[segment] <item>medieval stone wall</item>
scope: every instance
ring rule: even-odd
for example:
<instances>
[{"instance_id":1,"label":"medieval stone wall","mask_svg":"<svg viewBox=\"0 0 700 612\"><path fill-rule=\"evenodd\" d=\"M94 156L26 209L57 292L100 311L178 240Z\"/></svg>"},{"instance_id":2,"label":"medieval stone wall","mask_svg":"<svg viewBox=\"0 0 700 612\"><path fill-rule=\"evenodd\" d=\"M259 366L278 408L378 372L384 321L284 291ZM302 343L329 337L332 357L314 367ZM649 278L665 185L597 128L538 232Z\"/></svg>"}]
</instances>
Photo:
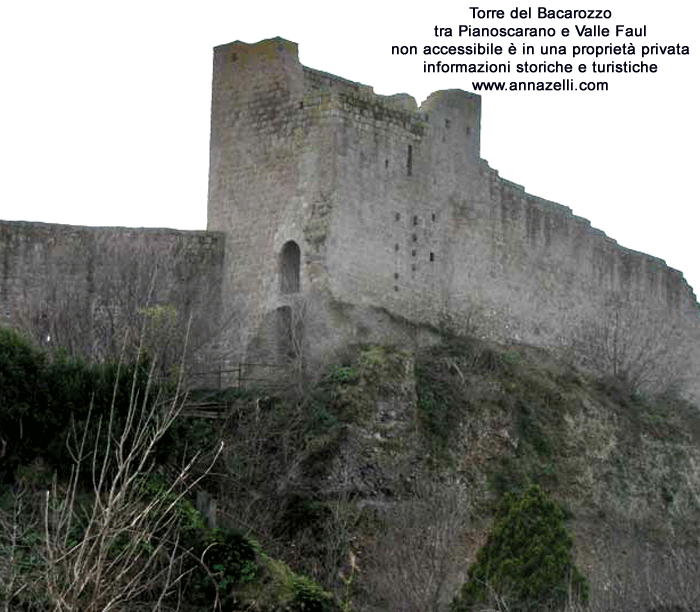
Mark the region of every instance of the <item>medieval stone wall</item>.
<instances>
[{"instance_id":1,"label":"medieval stone wall","mask_svg":"<svg viewBox=\"0 0 700 612\"><path fill-rule=\"evenodd\" d=\"M247 353L276 359L280 333L289 324L292 300L284 290L282 254L291 241L300 251L299 295L324 295L332 302L360 308L379 308L417 323L464 322L487 337L553 346L569 343L580 329L604 318L612 296L644 314L644 324L682 325L692 339L698 336L697 303L681 274L656 258L623 248L567 208L527 194L522 188L503 179L480 158L480 97L460 91L435 92L419 109L409 95L377 96L370 87L300 65L295 44L277 38L252 45L238 42L216 48L214 58L209 228L228 234L223 301L237 304L245 316L240 335L223 344ZM381 337L381 333L357 333L369 316L353 318L317 307L311 327L316 352L350 341Z\"/></svg>"},{"instance_id":2,"label":"medieval stone wall","mask_svg":"<svg viewBox=\"0 0 700 612\"><path fill-rule=\"evenodd\" d=\"M106 341L120 340L104 337L106 333L121 332L124 325L132 324L139 310L151 306L168 306L182 324L194 315L192 347L206 350L205 344L214 342L220 319L221 283L225 238L221 233L196 231L188 232L165 229L83 227L54 224L0 221L0 312L2 323L29 331L43 342L51 342L51 334L95 336L78 338L54 338L53 341L82 342L81 348L100 354Z\"/></svg>"},{"instance_id":3,"label":"medieval stone wall","mask_svg":"<svg viewBox=\"0 0 700 612\"><path fill-rule=\"evenodd\" d=\"M452 226L458 238L452 241L451 299L459 304L472 299L476 287L488 311L503 313L507 337L537 343L559 341L587 320L599 318L606 301L614 295L653 313L662 321L682 317L690 329L698 325L698 312L695 296L680 272L670 268L660 259L622 247L566 208L530 195L521 188L502 179L483 163L474 193L451 201ZM458 270L459 262L468 263Z\"/></svg>"},{"instance_id":4,"label":"medieval stone wall","mask_svg":"<svg viewBox=\"0 0 700 612\"><path fill-rule=\"evenodd\" d=\"M198 313L197 336L217 339L209 355L215 360L232 361L253 357L272 361L290 356L289 335L301 302L306 301L307 347L320 356L349 342L403 339L397 319L433 326L446 322L497 340L563 347L610 315L610 304L623 304L627 317L651 337L666 335L670 325L693 347L685 361L693 375L700 371L700 327L696 297L681 275L658 258L626 249L565 207L527 194L523 188L501 178L480 156L481 97L457 90L436 92L419 108L409 95L379 96L369 87L300 65L296 43L276 38L251 45L237 41L214 49L208 213L208 232L81 227L5 222L0 225L0 314L4 322L17 324L21 313L34 312L40 319L78 295L86 305L120 303L124 286L142 300L151 269L159 262L156 301Z\"/></svg>"},{"instance_id":5,"label":"medieval stone wall","mask_svg":"<svg viewBox=\"0 0 700 612\"><path fill-rule=\"evenodd\" d=\"M333 294L343 301L383 306L413 320L437 323L442 314L481 310L481 323L493 338L536 342L560 340L574 324L595 316L610 294L625 296L664 316L686 316L692 324L697 318L696 298L681 274L657 258L622 247L563 206L527 194L523 188L499 177L479 156L479 97L463 92L437 92L417 111L395 110L385 98L363 91L337 93L334 99L337 115L337 184L332 196L331 249L327 256Z\"/></svg>"},{"instance_id":6,"label":"medieval stone wall","mask_svg":"<svg viewBox=\"0 0 700 612\"><path fill-rule=\"evenodd\" d=\"M480 156L480 97L460 91L436 92L418 109L408 96L375 96L370 88L305 68L305 92L323 97L325 108L331 108L330 122L316 138L334 158L326 181L328 221L321 232L325 247L318 265L334 300L363 307L379 307L418 323L438 324L443 320L464 321L484 335L501 341L527 342L547 346L569 345L580 334L610 316L610 303L622 303L627 310L622 316L636 321L640 335L663 340L667 329L684 329L685 351L700 338L697 300L681 273L668 267L662 259L624 248L568 208L525 193L523 188L499 177ZM684 359L690 372L698 371L698 352L691 350ZM307 255L315 247L307 240L302 246Z\"/></svg>"}]
</instances>

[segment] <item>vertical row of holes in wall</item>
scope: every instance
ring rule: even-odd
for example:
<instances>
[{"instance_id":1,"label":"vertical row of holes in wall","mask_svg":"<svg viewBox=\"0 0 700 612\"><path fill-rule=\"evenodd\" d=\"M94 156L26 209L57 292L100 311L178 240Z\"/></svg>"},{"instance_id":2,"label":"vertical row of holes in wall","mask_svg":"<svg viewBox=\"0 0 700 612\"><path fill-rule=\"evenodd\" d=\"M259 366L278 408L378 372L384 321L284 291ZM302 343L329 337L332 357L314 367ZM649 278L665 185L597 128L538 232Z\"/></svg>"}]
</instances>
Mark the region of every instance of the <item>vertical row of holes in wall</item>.
<instances>
[{"instance_id":1,"label":"vertical row of holes in wall","mask_svg":"<svg viewBox=\"0 0 700 612\"><path fill-rule=\"evenodd\" d=\"M414 273L418 270L417 256L418 258L418 248L419 237L415 230L411 235L411 243L413 247L411 250L411 256L412 260L411 267L411 272ZM395 259L394 286L394 291L399 292L398 282L401 276L398 271L399 263L399 255L400 247L399 243L395 243L394 250L397 255ZM415 227L419 226L420 220L418 215L413 215L411 219L411 225ZM430 250L428 257L429 262L435 262L435 253ZM397 223L401 222L401 213L395 211L394 219ZM434 211L431 215L431 222L436 222L437 216Z\"/></svg>"}]
</instances>

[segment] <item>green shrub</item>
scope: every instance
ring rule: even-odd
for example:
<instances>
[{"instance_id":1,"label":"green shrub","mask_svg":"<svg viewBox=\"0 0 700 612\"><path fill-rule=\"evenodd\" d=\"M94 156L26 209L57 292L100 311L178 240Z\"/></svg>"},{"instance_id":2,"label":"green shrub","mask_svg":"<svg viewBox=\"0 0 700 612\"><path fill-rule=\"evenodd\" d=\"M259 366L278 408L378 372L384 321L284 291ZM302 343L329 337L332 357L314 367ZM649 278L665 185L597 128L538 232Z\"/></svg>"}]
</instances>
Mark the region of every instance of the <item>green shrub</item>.
<instances>
[{"instance_id":1,"label":"green shrub","mask_svg":"<svg viewBox=\"0 0 700 612\"><path fill-rule=\"evenodd\" d=\"M0 328L0 436L7 444L0 459L0 480L13 481L15 471L20 463L30 463L37 455L38 446L32 438L38 433L45 436L51 431L53 424L49 418L46 422L41 422L36 417L35 411L45 394L44 385L44 376L46 361L44 354L32 347L30 343L11 330Z\"/></svg>"},{"instance_id":2,"label":"green shrub","mask_svg":"<svg viewBox=\"0 0 700 612\"><path fill-rule=\"evenodd\" d=\"M150 405L151 401L143 403L146 392L154 395L157 391L156 387L149 388L149 364L145 359L137 364L112 364L90 365L80 358L57 351L51 360L15 332L0 327L0 436L7 441L7 447L0 460L0 481L12 484L23 467L41 463L49 474L57 472L60 479L68 477L74 460L66 444L72 433L88 429L88 441L95 446L87 450L98 449L97 464L101 462L101 452L106 446L106 427L113 401L117 428L123 423L134 392L137 406Z\"/></svg>"},{"instance_id":3,"label":"green shrub","mask_svg":"<svg viewBox=\"0 0 700 612\"><path fill-rule=\"evenodd\" d=\"M437 360L421 359L416 365L415 373L416 377L417 406L418 422L432 453L436 456L447 457L449 448L459 430L461 420L465 412L468 400L457 392L457 387L451 383L448 372L444 369L444 364Z\"/></svg>"},{"instance_id":4,"label":"green shrub","mask_svg":"<svg viewBox=\"0 0 700 612\"><path fill-rule=\"evenodd\" d=\"M238 599L238 591L247 584L254 582L260 578L262 569L256 562L256 549L243 535L227 529L202 530L199 534L206 534L193 548L194 556L200 559L203 565L196 564L186 591L187 602L202 605L214 601L217 593L223 610L234 609Z\"/></svg>"},{"instance_id":5,"label":"green shrub","mask_svg":"<svg viewBox=\"0 0 700 612\"><path fill-rule=\"evenodd\" d=\"M588 590L586 580L574 565L571 552L572 540L564 526L564 512L537 486L532 486L519 497L505 494L485 545L479 551L476 562L468 569L468 579L451 605L451 612L471 612L501 602L511 611L526 612L537 610L563 609L569 597L574 596L587 602Z\"/></svg>"},{"instance_id":6,"label":"green shrub","mask_svg":"<svg viewBox=\"0 0 700 612\"><path fill-rule=\"evenodd\" d=\"M335 600L329 594L324 592L316 582L304 576L296 576L293 585L294 595L287 608L291 612L338 612L339 608Z\"/></svg>"},{"instance_id":7,"label":"green shrub","mask_svg":"<svg viewBox=\"0 0 700 612\"><path fill-rule=\"evenodd\" d=\"M333 367L328 377L329 382L339 384L353 384L359 381L359 373L354 369L348 366L342 366L338 365Z\"/></svg>"},{"instance_id":8,"label":"green shrub","mask_svg":"<svg viewBox=\"0 0 700 612\"><path fill-rule=\"evenodd\" d=\"M311 401L308 407L306 415L305 429L308 434L315 435L323 434L337 425L339 421L337 416L330 411L328 407L324 404L316 401Z\"/></svg>"},{"instance_id":9,"label":"green shrub","mask_svg":"<svg viewBox=\"0 0 700 612\"><path fill-rule=\"evenodd\" d=\"M211 609L211 603L216 600L218 594L219 609L225 612L251 608L283 612L338 612L337 602L313 580L305 576L292 572L284 563L267 557L258 545L236 532L225 528L201 531L202 537L191 549L192 557L201 560L190 572L184 594L187 603L199 609Z\"/></svg>"},{"instance_id":10,"label":"green shrub","mask_svg":"<svg viewBox=\"0 0 700 612\"><path fill-rule=\"evenodd\" d=\"M109 364L91 365L84 362L80 357L64 357L56 359L47 366L44 376L46 392L45 403L36 407L35 419L51 420L53 428L48 439L37 439L38 446L47 462L58 473L59 479L67 477L73 460L69 446L75 449L78 443L74 436L76 432L88 431L89 452L96 451L97 465L101 464L107 446L107 424L110 418L110 412L114 403L114 429L120 432L125 424L133 393L133 406L138 409L150 407L155 400L156 388L150 385L148 361L144 360L134 364ZM85 485L91 486L90 475L84 471ZM150 399L144 399L148 392Z\"/></svg>"}]
</instances>

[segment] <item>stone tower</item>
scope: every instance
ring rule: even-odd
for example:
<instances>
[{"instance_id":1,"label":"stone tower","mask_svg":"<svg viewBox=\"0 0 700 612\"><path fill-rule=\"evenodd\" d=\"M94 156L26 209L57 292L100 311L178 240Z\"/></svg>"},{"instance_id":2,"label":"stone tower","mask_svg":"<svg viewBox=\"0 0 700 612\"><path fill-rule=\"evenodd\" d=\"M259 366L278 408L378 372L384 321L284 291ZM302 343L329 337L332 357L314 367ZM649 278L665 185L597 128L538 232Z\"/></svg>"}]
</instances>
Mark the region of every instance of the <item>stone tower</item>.
<instances>
[{"instance_id":1,"label":"stone tower","mask_svg":"<svg viewBox=\"0 0 700 612\"><path fill-rule=\"evenodd\" d=\"M300 65L297 44L278 38L251 44L235 42L214 49L208 229L227 235L221 307L241 314L236 330L221 346L243 347L246 357L285 358L301 302L306 315L305 342L319 360L345 344L355 342L422 342L443 321L474 329L487 338L549 346L565 346L577 332L604 318L611 304L622 304L627 313L644 313L643 327L661 332L664 327L684 328L686 338L699 338L698 305L681 273L668 267L663 260L622 247L567 208L526 193L522 187L505 180L480 157L480 96L457 90L434 92L419 108L409 95L379 96L369 87ZM696 373L699 367L696 351L688 361Z\"/></svg>"},{"instance_id":2,"label":"stone tower","mask_svg":"<svg viewBox=\"0 0 700 612\"><path fill-rule=\"evenodd\" d=\"M449 290L437 270L446 255L443 229L449 218L434 192L459 189L453 178L469 182L479 158L480 97L460 91L437 92L419 110L410 95L377 96L370 87L304 67L298 61L297 44L278 38L251 44L236 42L218 47L214 51L208 229L228 235L224 301L236 302L246 321L239 327L241 345L250 347L257 335L275 335L281 315L297 294L358 307L381 308L420 321L435 323L447 304ZM316 311L314 318L318 340L357 335L357 321L331 321ZM440 138L426 139L428 124L439 126ZM435 167L449 179L437 182L431 176Z\"/></svg>"}]
</instances>

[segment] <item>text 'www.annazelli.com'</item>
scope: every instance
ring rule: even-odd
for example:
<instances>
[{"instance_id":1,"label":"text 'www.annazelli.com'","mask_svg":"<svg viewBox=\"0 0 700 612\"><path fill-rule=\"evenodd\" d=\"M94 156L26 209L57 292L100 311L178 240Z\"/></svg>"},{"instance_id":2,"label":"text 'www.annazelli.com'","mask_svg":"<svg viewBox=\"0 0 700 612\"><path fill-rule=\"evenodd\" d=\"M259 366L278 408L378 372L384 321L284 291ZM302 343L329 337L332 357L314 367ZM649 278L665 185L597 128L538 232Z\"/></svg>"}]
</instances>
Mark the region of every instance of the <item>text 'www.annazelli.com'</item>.
<instances>
[{"instance_id":1,"label":"text 'www.annazelli.com'","mask_svg":"<svg viewBox=\"0 0 700 612\"><path fill-rule=\"evenodd\" d=\"M472 87L473 91L553 91L608 91L608 82L602 81L589 81L575 82L574 79L567 78L556 81L492 81L472 82Z\"/></svg>"}]
</instances>

